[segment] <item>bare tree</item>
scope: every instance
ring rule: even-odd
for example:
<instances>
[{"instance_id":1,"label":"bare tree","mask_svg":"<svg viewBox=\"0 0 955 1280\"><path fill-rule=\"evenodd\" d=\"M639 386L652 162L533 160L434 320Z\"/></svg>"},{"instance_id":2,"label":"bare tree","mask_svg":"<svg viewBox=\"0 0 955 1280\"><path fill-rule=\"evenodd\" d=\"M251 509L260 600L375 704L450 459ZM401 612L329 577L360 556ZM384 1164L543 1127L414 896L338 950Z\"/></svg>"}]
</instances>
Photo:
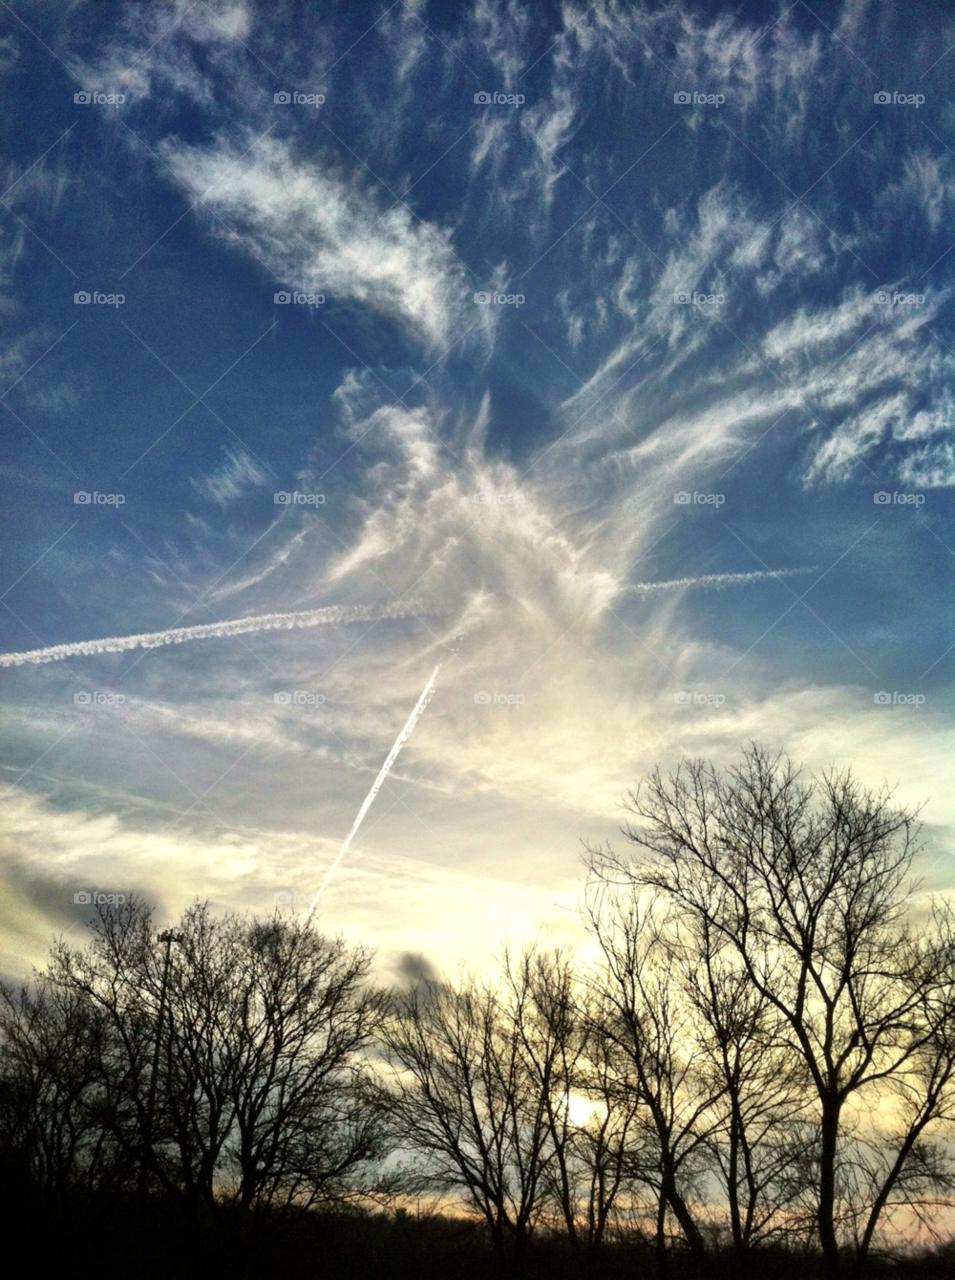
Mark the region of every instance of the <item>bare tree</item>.
<instances>
[{"instance_id":1,"label":"bare tree","mask_svg":"<svg viewBox=\"0 0 955 1280\"><path fill-rule=\"evenodd\" d=\"M723 935L716 932L706 917L692 917L675 927L671 943L679 958L684 994L695 1014L695 1043L701 1055L700 1069L709 1076L720 1120L711 1133L708 1145L713 1157L712 1172L725 1198L730 1239L740 1261L756 1243L773 1236L792 1236L799 1227L798 1205L806 1190L798 1175L805 1168L813 1140L803 1118L810 1103L802 1061L787 1051L786 1022L766 997L754 987Z\"/></svg>"},{"instance_id":2,"label":"bare tree","mask_svg":"<svg viewBox=\"0 0 955 1280\"><path fill-rule=\"evenodd\" d=\"M520 1048L521 1066L531 1089L540 1098L550 1158L543 1167L543 1187L558 1207L573 1246L580 1245L576 1199L577 1184L574 1146L575 1128L571 1115L571 1095L584 1043L577 1013L572 965L561 955L549 956L533 945L516 956L506 949L503 964L507 998L505 1009L516 1045Z\"/></svg>"},{"instance_id":3,"label":"bare tree","mask_svg":"<svg viewBox=\"0 0 955 1280\"><path fill-rule=\"evenodd\" d=\"M510 1016L523 1049L524 1067L543 1102L550 1158L543 1169L547 1198L555 1204L573 1247L591 1255L600 1248L618 1195L625 1185L629 1146L635 1131L636 1100L616 1089L612 1049L599 1018L594 1017L593 987L562 951L548 952L539 943L525 947L517 956L505 951L504 968Z\"/></svg>"},{"instance_id":4,"label":"bare tree","mask_svg":"<svg viewBox=\"0 0 955 1280\"><path fill-rule=\"evenodd\" d=\"M955 1196L955 909L937 905L917 918L909 909L917 815L892 806L890 792L865 790L848 772L804 779L789 761L752 747L728 774L698 760L665 777L657 770L630 799L629 856L592 848L582 913L600 952L592 966L538 943L504 952L496 974L418 983L388 996L370 986L372 954L289 918L218 917L199 904L157 939L150 911L139 901L101 909L87 948L55 945L48 970L27 986L0 986L0 1159L4 1169L65 1204L86 1193L163 1192L196 1218L233 1208L244 1225L255 1209L289 1212L399 1187L450 1191L484 1221L504 1272L521 1272L535 1233L561 1231L587 1262L622 1222L654 1240L663 1276L672 1239L706 1269L716 1240L730 1239L741 1275L757 1246L775 1238L820 1249L829 1280L849 1258L855 1275L895 1228L933 1227Z\"/></svg>"},{"instance_id":5,"label":"bare tree","mask_svg":"<svg viewBox=\"0 0 955 1280\"><path fill-rule=\"evenodd\" d=\"M955 1188L955 1169L947 1142L955 1116L955 914L950 907L933 906L931 945L927 955L928 969L914 970L908 977L909 991L918 1004L912 1027L918 1038L912 1053L895 1073L878 1082L878 1088L870 1091L867 1135L857 1138L862 1157L851 1162L852 1208L851 1218L857 1246L856 1272L860 1272L883 1216L901 1210L918 1219L931 1229L932 1208L951 1205L951 1195Z\"/></svg>"},{"instance_id":6,"label":"bare tree","mask_svg":"<svg viewBox=\"0 0 955 1280\"><path fill-rule=\"evenodd\" d=\"M631 1172L656 1189L658 1200L656 1235L661 1271L665 1266L666 1212L672 1212L694 1257L701 1262L707 1255L706 1242L692 1205L690 1191L705 1162L708 1145L720 1122L718 1108L726 1083L710 1078L699 1067L692 1008L683 996L679 960L667 932L666 914L638 900L627 883L616 883L610 874L590 878L585 904L585 917L601 948L605 959L603 1033L616 1045L627 1068L619 1086L637 1100L644 1115L644 1143L649 1137L655 1157L649 1166L643 1153Z\"/></svg>"},{"instance_id":7,"label":"bare tree","mask_svg":"<svg viewBox=\"0 0 955 1280\"><path fill-rule=\"evenodd\" d=\"M892 807L890 792L865 790L850 773L831 770L806 783L791 763L753 746L726 776L702 760L685 764L665 779L658 769L629 801L640 824L625 831L644 856L638 866L606 854L603 871L630 878L635 891L654 888L725 940L754 990L785 1021L787 1049L801 1061L815 1107L817 1126L815 1209L818 1238L830 1280L840 1272L839 1183L841 1166L861 1156L846 1134L847 1103L861 1104L877 1090L904 1085L916 1102L900 1120L896 1159L872 1187L869 1220L856 1260L860 1266L884 1204L914 1159L918 1137L943 1114L951 1042L951 981L953 954L950 932L915 927L907 920L906 889L917 844L916 814Z\"/></svg>"},{"instance_id":8,"label":"bare tree","mask_svg":"<svg viewBox=\"0 0 955 1280\"><path fill-rule=\"evenodd\" d=\"M275 918L266 922L229 922L236 933L241 993L234 1005L234 1051L226 1081L235 1123L227 1154L237 1176L236 1199L242 1209L258 1204L310 1203L348 1187L350 1177L382 1152L383 1095L375 1087L363 1057L379 1024L380 999L367 985L371 955L365 948L350 948L340 939L329 939L292 921ZM183 948L184 972L193 968L187 941Z\"/></svg>"},{"instance_id":9,"label":"bare tree","mask_svg":"<svg viewBox=\"0 0 955 1280\"><path fill-rule=\"evenodd\" d=\"M581 1168L578 1176L580 1211L586 1222L586 1241L589 1253L600 1246L611 1224L619 1221L622 1200L631 1205L635 1190L641 1186L641 1178L636 1171L649 1167L653 1160L648 1145L640 1095L626 1083L629 1077L625 1065L622 1070L619 1046L607 1030L608 1022L598 984L588 974L586 992L581 1004L581 1019L586 1032L585 1050L578 1065L577 1087L589 1106L589 1114L576 1127L575 1142Z\"/></svg>"},{"instance_id":10,"label":"bare tree","mask_svg":"<svg viewBox=\"0 0 955 1280\"><path fill-rule=\"evenodd\" d=\"M3 1044L0 1071L0 1144L8 1164L16 1162L22 1175L44 1194L59 1199L70 1193L120 1189L128 1180L132 1166L113 1137L118 1121L116 1092L102 1066L109 1056L109 1027L87 1000L39 977L32 985L0 986L0 1040Z\"/></svg>"},{"instance_id":11,"label":"bare tree","mask_svg":"<svg viewBox=\"0 0 955 1280\"><path fill-rule=\"evenodd\" d=\"M464 973L457 987L429 981L416 984L407 994L397 995L383 1035L394 1069L394 1112L405 1144L422 1164L420 1182L435 1188L459 1191L485 1222L502 1267L520 1269L527 1244L543 1209L546 1168L551 1159L545 1091L527 1070L525 1048L506 998L492 983Z\"/></svg>"},{"instance_id":12,"label":"bare tree","mask_svg":"<svg viewBox=\"0 0 955 1280\"><path fill-rule=\"evenodd\" d=\"M195 905L179 922L167 964L154 945L149 911L140 902L102 910L89 949L56 948L49 978L55 988L82 1000L110 1030L111 1055L102 1070L126 1101L126 1123L114 1137L169 1192L177 1193L194 1211L200 1205L304 1207L325 1196L345 1194L378 1154L382 1142L383 1094L374 1084L363 1056L376 1031L382 1001L367 985L371 954L278 915L265 923L233 916L215 919L206 906Z\"/></svg>"}]
</instances>

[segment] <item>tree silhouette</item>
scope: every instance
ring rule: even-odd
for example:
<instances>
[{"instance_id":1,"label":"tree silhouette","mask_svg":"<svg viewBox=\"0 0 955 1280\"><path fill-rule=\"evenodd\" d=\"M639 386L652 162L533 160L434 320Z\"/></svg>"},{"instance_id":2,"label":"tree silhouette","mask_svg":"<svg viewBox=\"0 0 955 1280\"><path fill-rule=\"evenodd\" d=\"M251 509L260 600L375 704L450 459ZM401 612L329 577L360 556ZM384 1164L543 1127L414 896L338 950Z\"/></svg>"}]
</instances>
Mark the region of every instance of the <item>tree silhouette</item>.
<instances>
[{"instance_id":1,"label":"tree silhouette","mask_svg":"<svg viewBox=\"0 0 955 1280\"><path fill-rule=\"evenodd\" d=\"M831 771L805 782L790 761L753 747L727 776L703 761L688 762L666 778L658 769L630 799L630 810L641 823L627 827L626 836L645 855L635 864L607 853L592 862L598 876L628 878L635 894L654 889L689 920L725 943L753 991L786 1024L785 1047L802 1068L816 1117L815 1223L829 1280L840 1274L839 1220L848 1169L862 1165L871 1192L854 1264L862 1267L881 1214L895 1193L912 1194L917 1144L927 1130L951 1114L952 1059L954 1030L952 914L939 908L932 922L917 927L909 921L906 903L917 838L916 814L892 806L889 791L868 791L848 772ZM860 1107L877 1106L887 1093L899 1099L890 1136L895 1156L882 1167L866 1161L864 1144L854 1140ZM926 1165L920 1181L933 1178Z\"/></svg>"},{"instance_id":2,"label":"tree silhouette","mask_svg":"<svg viewBox=\"0 0 955 1280\"><path fill-rule=\"evenodd\" d=\"M46 969L27 984L0 984L0 1206L38 1203L50 1224L104 1205L143 1221L168 1210L186 1232L243 1242L264 1222L308 1231L349 1209L335 1230L355 1248L376 1204L396 1207L396 1238L434 1241L433 1220L410 1217L407 1197L427 1192L454 1197L453 1214L480 1223L500 1271L518 1274L559 1244L567 1275L608 1276L655 1259L660 1274L718 1273L729 1254L734 1274L750 1274L761 1256L836 1280L844 1271L859 1275L882 1242L943 1221L955 1193L955 911L943 902L912 910L918 817L837 769L805 778L788 759L752 746L728 772L694 760L667 775L656 769L629 798L628 852L589 847L581 916L592 944L586 960L536 939L451 982L420 965L410 985L386 993L372 985L373 953L289 916L239 917L196 904L158 938L151 911L141 900L100 907L86 947L55 943ZM388 1255L370 1235L368 1274L378 1275Z\"/></svg>"}]
</instances>

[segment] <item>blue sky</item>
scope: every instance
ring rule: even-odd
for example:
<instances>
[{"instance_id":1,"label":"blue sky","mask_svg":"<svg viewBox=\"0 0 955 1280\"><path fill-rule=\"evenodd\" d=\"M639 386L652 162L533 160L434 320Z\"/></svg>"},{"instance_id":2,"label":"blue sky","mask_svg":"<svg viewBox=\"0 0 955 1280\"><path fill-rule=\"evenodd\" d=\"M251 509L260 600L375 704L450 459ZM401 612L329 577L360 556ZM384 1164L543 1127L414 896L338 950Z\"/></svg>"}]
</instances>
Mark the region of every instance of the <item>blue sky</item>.
<instances>
[{"instance_id":1,"label":"blue sky","mask_svg":"<svg viewBox=\"0 0 955 1280\"><path fill-rule=\"evenodd\" d=\"M414 951L446 964L485 955L507 930L572 930L580 843L614 836L623 795L648 768L702 753L726 764L754 737L818 769L834 761L926 808L926 885L955 887L951 774L955 196L955 18L948 5L472 4L151 3L9 4L0 9L2 494L7 521L0 650L5 653L321 608L336 622L6 666L0 967L16 972L84 918L76 891L142 892L172 915L198 894L224 908L270 910L277 893L314 894L435 665L437 690L322 900L324 924L378 942L383 972Z\"/></svg>"}]
</instances>

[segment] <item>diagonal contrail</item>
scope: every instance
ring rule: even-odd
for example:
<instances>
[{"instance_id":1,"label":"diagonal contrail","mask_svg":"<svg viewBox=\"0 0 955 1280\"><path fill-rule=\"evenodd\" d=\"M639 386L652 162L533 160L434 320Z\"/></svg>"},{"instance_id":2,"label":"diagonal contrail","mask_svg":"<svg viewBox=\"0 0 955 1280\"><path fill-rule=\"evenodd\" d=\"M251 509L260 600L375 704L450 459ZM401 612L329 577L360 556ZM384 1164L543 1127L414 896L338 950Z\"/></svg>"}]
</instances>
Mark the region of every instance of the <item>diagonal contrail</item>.
<instances>
[{"instance_id":1,"label":"diagonal contrail","mask_svg":"<svg viewBox=\"0 0 955 1280\"><path fill-rule=\"evenodd\" d=\"M639 583L628 586L625 590L636 594L647 595L658 591L697 587L711 587L716 589L770 579L811 573L816 571L817 565L808 567L741 573L723 573L656 582Z\"/></svg>"},{"instance_id":2,"label":"diagonal contrail","mask_svg":"<svg viewBox=\"0 0 955 1280\"><path fill-rule=\"evenodd\" d=\"M410 736L428 704L434 691L440 666L436 666L416 705L396 740L361 807L347 836L341 849L332 864L314 898L305 922L309 923L327 885L351 844L364 818L385 780L402 748Z\"/></svg>"},{"instance_id":3,"label":"diagonal contrail","mask_svg":"<svg viewBox=\"0 0 955 1280\"><path fill-rule=\"evenodd\" d=\"M338 623L407 617L425 611L421 603L397 601L384 606L333 606L306 611L275 613L188 627L178 627L163 631L69 643L30 651L0 654L0 667L5 667L52 662L75 656L93 656L141 648L153 648L197 639L222 638L260 631L301 628Z\"/></svg>"}]
</instances>

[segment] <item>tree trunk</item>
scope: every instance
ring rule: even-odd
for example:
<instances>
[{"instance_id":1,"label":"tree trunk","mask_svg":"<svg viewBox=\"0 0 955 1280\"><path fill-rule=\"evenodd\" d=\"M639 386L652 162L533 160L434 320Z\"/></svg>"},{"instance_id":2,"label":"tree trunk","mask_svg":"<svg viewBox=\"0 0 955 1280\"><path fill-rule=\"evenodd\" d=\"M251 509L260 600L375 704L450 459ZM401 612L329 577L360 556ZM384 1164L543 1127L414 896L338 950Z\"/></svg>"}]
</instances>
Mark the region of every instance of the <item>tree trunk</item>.
<instances>
[{"instance_id":1,"label":"tree trunk","mask_svg":"<svg viewBox=\"0 0 955 1280\"><path fill-rule=\"evenodd\" d=\"M735 1254L739 1256L743 1249L743 1236L738 1191L739 1135L740 1131L734 1098L730 1134L730 1153L727 1186L733 1246Z\"/></svg>"},{"instance_id":2,"label":"tree trunk","mask_svg":"<svg viewBox=\"0 0 955 1280\"><path fill-rule=\"evenodd\" d=\"M666 1280L667 1270L667 1261L665 1227L667 1202L666 1196L661 1188L659 1196L656 1229L656 1241L655 1239L659 1280Z\"/></svg>"},{"instance_id":3,"label":"tree trunk","mask_svg":"<svg viewBox=\"0 0 955 1280\"><path fill-rule=\"evenodd\" d=\"M835 1173L839 1120L839 1107L826 1101L823 1105L820 1136L821 1140L818 1210L817 1221L819 1238L823 1259L825 1280L840 1280L840 1258L834 1222L835 1210Z\"/></svg>"},{"instance_id":4,"label":"tree trunk","mask_svg":"<svg viewBox=\"0 0 955 1280\"><path fill-rule=\"evenodd\" d=\"M678 1221L694 1258L698 1263L703 1262L707 1256L706 1247L702 1236L683 1197L677 1192L674 1180L668 1179L665 1188L666 1200Z\"/></svg>"},{"instance_id":5,"label":"tree trunk","mask_svg":"<svg viewBox=\"0 0 955 1280\"><path fill-rule=\"evenodd\" d=\"M503 1227L499 1219L491 1222L490 1231L493 1249L499 1275L504 1278L508 1275L507 1252Z\"/></svg>"},{"instance_id":6,"label":"tree trunk","mask_svg":"<svg viewBox=\"0 0 955 1280\"><path fill-rule=\"evenodd\" d=\"M866 1227L855 1258L852 1271L853 1277L860 1276L865 1266L870 1246L879 1218L900 1175L907 1159L924 1125L920 1124L911 1129L901 1147L892 1168L871 1208Z\"/></svg>"}]
</instances>

